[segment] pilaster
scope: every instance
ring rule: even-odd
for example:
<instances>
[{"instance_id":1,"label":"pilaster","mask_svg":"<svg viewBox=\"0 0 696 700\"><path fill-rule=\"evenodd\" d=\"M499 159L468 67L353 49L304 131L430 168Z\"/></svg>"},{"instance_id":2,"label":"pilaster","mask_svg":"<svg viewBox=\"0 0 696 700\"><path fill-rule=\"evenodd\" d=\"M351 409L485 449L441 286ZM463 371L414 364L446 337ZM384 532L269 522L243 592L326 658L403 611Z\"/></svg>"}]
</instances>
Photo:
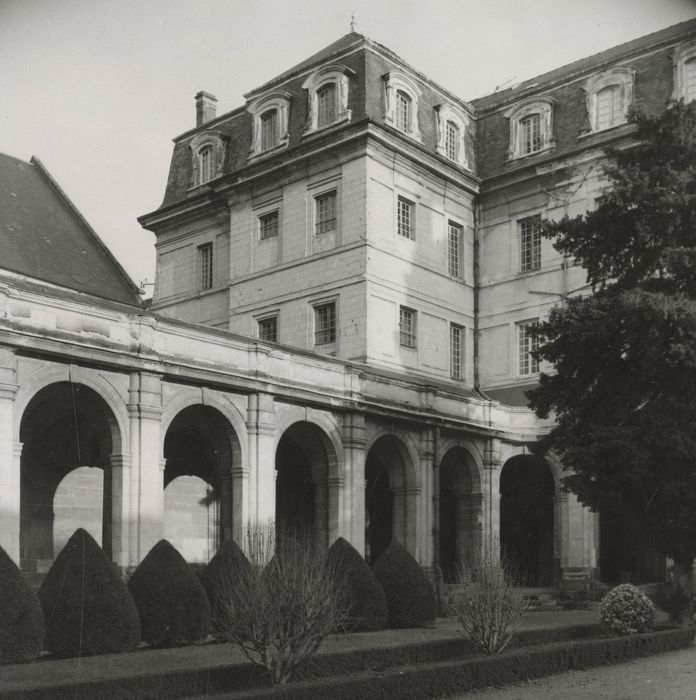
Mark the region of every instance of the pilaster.
<instances>
[{"instance_id":1,"label":"pilaster","mask_svg":"<svg viewBox=\"0 0 696 700\"><path fill-rule=\"evenodd\" d=\"M242 530L246 527L246 523L250 522L262 527L275 520L276 489L275 472L275 433L277 426L274 397L270 394L259 392L248 396L248 414L247 427L249 444L248 489L247 507L240 514L242 521Z\"/></svg>"},{"instance_id":2,"label":"pilaster","mask_svg":"<svg viewBox=\"0 0 696 700\"><path fill-rule=\"evenodd\" d=\"M20 564L20 469L21 443L16 441L14 433L14 403L18 389L17 380L17 365L14 351L7 348L0 348L0 544L16 564Z\"/></svg>"},{"instance_id":3,"label":"pilaster","mask_svg":"<svg viewBox=\"0 0 696 700\"><path fill-rule=\"evenodd\" d=\"M344 481L339 486L343 496L339 505L340 510L338 527L341 534L362 556L365 551L365 468L367 437L364 415L359 413L348 413L344 415L342 435L344 471Z\"/></svg>"}]
</instances>

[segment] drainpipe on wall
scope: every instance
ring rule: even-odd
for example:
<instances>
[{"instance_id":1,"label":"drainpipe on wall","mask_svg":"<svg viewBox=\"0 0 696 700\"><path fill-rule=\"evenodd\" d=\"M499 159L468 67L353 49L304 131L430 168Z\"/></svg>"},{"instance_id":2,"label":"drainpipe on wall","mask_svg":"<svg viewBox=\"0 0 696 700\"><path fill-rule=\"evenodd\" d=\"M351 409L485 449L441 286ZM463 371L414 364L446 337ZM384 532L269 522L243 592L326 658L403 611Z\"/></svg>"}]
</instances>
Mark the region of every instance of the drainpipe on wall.
<instances>
[{"instance_id":1,"label":"drainpipe on wall","mask_svg":"<svg viewBox=\"0 0 696 700\"><path fill-rule=\"evenodd\" d=\"M474 275L473 294L474 335L473 342L474 387L477 392L480 388L479 357L479 306L480 284L480 257L481 253L480 204L478 197L474 201L473 211L474 233L473 277Z\"/></svg>"}]
</instances>

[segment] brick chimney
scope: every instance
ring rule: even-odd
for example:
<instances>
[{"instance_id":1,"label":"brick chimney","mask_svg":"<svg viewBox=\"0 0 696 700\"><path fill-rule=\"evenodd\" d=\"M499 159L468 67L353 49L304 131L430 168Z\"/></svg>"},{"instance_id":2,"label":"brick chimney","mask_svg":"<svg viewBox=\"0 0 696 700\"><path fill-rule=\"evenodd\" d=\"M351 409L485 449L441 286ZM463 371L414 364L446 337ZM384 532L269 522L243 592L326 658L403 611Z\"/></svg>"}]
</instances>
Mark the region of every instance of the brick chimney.
<instances>
[{"instance_id":1,"label":"brick chimney","mask_svg":"<svg viewBox=\"0 0 696 700\"><path fill-rule=\"evenodd\" d=\"M196 103L196 128L214 119L216 115L216 110L217 100L215 96L204 91L200 91L195 95Z\"/></svg>"}]
</instances>

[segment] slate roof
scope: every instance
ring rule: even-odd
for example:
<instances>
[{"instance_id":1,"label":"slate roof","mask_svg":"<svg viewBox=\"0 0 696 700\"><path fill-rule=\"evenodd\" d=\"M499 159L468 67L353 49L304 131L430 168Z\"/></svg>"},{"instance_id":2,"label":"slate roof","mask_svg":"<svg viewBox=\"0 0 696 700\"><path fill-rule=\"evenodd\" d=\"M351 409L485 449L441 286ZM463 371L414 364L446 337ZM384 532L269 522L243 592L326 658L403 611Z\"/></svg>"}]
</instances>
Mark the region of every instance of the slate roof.
<instances>
[{"instance_id":1,"label":"slate roof","mask_svg":"<svg viewBox=\"0 0 696 700\"><path fill-rule=\"evenodd\" d=\"M29 163L0 153L0 268L66 288L112 301L139 306L138 288L98 236L63 192L38 159L34 158Z\"/></svg>"},{"instance_id":2,"label":"slate roof","mask_svg":"<svg viewBox=\"0 0 696 700\"><path fill-rule=\"evenodd\" d=\"M538 385L535 383L529 383L525 384L493 389L486 389L484 393L490 398L504 405L514 407L523 407L527 408L529 405L529 400L524 393Z\"/></svg>"}]
</instances>

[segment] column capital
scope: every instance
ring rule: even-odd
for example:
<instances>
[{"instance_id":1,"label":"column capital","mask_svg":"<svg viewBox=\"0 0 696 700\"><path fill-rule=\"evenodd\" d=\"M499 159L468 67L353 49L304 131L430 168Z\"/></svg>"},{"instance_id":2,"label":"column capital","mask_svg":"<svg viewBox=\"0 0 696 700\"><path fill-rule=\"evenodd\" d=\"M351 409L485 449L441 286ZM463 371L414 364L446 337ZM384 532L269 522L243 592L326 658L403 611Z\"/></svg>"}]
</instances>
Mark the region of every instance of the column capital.
<instances>
[{"instance_id":1,"label":"column capital","mask_svg":"<svg viewBox=\"0 0 696 700\"><path fill-rule=\"evenodd\" d=\"M18 458L21 457L22 452L24 443L20 442L15 442L13 445L13 453L14 457Z\"/></svg>"},{"instance_id":2,"label":"column capital","mask_svg":"<svg viewBox=\"0 0 696 700\"><path fill-rule=\"evenodd\" d=\"M120 453L116 454L112 454L109 458L109 466L113 468L116 467L129 467L131 463L131 455L127 453Z\"/></svg>"}]
</instances>

